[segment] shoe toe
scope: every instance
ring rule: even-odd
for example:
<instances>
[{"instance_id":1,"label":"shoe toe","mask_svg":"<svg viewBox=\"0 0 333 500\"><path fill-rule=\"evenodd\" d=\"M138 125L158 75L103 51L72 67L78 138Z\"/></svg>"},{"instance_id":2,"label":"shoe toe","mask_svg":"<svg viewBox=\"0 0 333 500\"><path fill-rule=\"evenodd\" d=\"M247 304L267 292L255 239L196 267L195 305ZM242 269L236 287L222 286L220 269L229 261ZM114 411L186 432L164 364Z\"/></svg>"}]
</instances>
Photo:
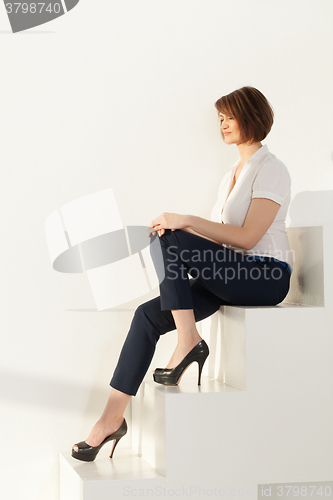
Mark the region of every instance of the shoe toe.
<instances>
[{"instance_id":1,"label":"shoe toe","mask_svg":"<svg viewBox=\"0 0 333 500\"><path fill-rule=\"evenodd\" d=\"M92 449L92 446L88 445L85 441L81 441L74 446L78 448L77 449L76 451L80 452L83 451L87 451Z\"/></svg>"}]
</instances>

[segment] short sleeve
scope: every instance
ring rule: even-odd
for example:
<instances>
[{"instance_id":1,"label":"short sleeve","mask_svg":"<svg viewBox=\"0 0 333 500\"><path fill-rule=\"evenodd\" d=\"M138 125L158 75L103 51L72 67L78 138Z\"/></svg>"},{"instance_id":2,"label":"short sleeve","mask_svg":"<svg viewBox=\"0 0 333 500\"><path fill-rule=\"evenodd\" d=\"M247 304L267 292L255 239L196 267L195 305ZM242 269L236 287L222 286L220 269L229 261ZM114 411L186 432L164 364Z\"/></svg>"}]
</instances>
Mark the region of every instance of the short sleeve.
<instances>
[{"instance_id":1,"label":"short sleeve","mask_svg":"<svg viewBox=\"0 0 333 500\"><path fill-rule=\"evenodd\" d=\"M263 165L263 166L259 171L254 180L252 188L252 198L267 198L272 200L281 205L282 205L290 190L291 184L291 179L288 171L285 165L279 161L271 161Z\"/></svg>"}]
</instances>

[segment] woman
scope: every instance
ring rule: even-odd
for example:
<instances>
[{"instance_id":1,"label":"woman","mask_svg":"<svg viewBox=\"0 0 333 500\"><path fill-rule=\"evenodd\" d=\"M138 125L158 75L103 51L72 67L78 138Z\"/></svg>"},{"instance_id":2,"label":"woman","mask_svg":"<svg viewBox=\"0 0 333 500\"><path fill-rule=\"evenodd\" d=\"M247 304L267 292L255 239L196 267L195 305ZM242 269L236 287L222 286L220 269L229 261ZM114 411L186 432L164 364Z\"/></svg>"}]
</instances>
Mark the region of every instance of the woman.
<instances>
[{"instance_id":1,"label":"woman","mask_svg":"<svg viewBox=\"0 0 333 500\"><path fill-rule=\"evenodd\" d=\"M290 177L286 166L269 152L267 146L260 144L269 132L273 123L273 110L264 95L254 87L243 87L219 99L215 104L220 120L220 126L223 139L226 144L236 144L241 158L223 178L219 188L218 200L213 208L210 221L196 216L164 213L151 222L149 235L153 241L158 236L163 256L164 278L160 285L160 296L140 305L136 310L114 374L110 383L111 393L103 413L86 440L72 446L72 457L86 461L94 460L100 448L108 441L114 440L111 456L117 443L126 432L127 428L123 415L131 396L135 395L150 365L159 336L177 328L178 344L166 368L154 370L154 382L170 385L178 384L185 369L194 361L198 362L198 385L200 381L202 367L209 353L208 347L196 328L196 323L217 311L221 305L274 305L280 303L288 293L292 266L292 259L285 227L285 221L290 199ZM157 268L157 262L151 244L151 255Z\"/></svg>"}]
</instances>

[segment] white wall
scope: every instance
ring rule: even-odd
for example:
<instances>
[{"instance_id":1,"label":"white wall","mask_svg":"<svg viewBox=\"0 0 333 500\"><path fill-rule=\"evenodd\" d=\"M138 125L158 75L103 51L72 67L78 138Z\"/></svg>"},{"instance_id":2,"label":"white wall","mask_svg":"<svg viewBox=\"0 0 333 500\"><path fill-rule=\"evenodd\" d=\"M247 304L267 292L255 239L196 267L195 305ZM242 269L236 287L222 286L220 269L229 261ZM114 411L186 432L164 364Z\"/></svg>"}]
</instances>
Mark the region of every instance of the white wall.
<instances>
[{"instance_id":1,"label":"white wall","mask_svg":"<svg viewBox=\"0 0 333 500\"><path fill-rule=\"evenodd\" d=\"M57 499L57 452L86 437L91 425L98 417L108 393L108 383L135 306L128 304L127 311L95 313L93 299L84 276L59 274L52 269L45 240L44 223L48 215L63 204L108 187L113 187L124 224L147 224L163 211L195 214L208 218L222 177L237 158L237 149L225 146L220 137L214 103L220 96L244 85L252 85L260 89L272 103L276 114L276 123L266 141L269 147L288 167L291 173L293 198L302 193L328 191L333 189L332 142L333 35L331 27L333 8L332 0L181 0L126 0L81 1L70 13L44 26L12 35L4 8L0 10L1 102L0 106L2 235L1 308L1 416L1 469L4 475L1 487L6 499ZM302 211L294 209L291 225L306 225ZM326 214L318 213L316 221L319 225Z\"/></svg>"}]
</instances>

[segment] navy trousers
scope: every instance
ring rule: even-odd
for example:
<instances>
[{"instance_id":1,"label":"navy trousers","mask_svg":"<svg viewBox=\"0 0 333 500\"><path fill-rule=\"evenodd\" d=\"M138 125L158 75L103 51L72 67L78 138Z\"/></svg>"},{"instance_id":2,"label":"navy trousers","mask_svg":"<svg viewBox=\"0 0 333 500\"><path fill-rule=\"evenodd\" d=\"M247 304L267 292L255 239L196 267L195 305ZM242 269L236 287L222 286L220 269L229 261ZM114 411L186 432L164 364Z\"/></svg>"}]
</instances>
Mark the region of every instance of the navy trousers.
<instances>
[{"instance_id":1,"label":"navy trousers","mask_svg":"<svg viewBox=\"0 0 333 500\"><path fill-rule=\"evenodd\" d=\"M163 257L164 279L160 283L160 296L143 303L136 309L114 373L110 383L112 387L129 395L135 395L149 367L160 335L176 329L171 310L179 309L193 309L196 322L215 313L221 305L238 305L261 306L275 305L281 302L288 293L290 282L289 272L280 262L266 256L264 261L256 260L251 254L247 256L195 234L179 229L172 231L167 229L161 237L156 234L151 236L151 242L159 238ZM151 249L151 255L158 275L161 276L161 269L157 269L161 262Z\"/></svg>"}]
</instances>

